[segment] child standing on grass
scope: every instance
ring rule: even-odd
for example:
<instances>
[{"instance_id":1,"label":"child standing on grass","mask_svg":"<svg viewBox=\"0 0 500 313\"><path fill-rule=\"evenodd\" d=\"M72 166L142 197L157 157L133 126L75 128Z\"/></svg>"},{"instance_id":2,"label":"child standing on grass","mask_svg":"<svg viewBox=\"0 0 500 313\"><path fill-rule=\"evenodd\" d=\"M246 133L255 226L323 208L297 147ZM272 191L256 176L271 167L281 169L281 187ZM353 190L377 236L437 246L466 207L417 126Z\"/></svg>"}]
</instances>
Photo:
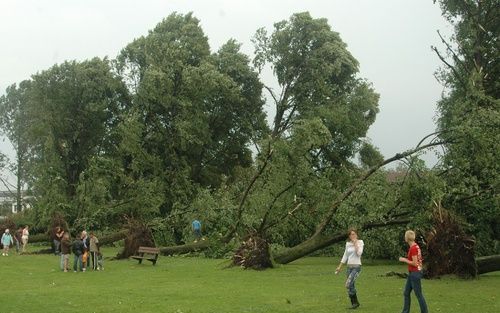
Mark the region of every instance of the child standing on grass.
<instances>
[{"instance_id":1,"label":"child standing on grass","mask_svg":"<svg viewBox=\"0 0 500 313\"><path fill-rule=\"evenodd\" d=\"M66 232L65 232L61 241L61 267L64 272L68 272L69 268L69 261L71 250L71 244L69 236L70 235Z\"/></svg>"},{"instance_id":2,"label":"child standing on grass","mask_svg":"<svg viewBox=\"0 0 500 313\"><path fill-rule=\"evenodd\" d=\"M77 236L76 240L74 241L72 245L72 249L74 256L74 262L73 266L74 272L77 272L77 270L83 271L84 270L82 261L82 257L84 250L84 245L81 236Z\"/></svg>"},{"instance_id":3,"label":"child standing on grass","mask_svg":"<svg viewBox=\"0 0 500 313\"><path fill-rule=\"evenodd\" d=\"M89 266L90 256L89 250L90 246L90 239L87 233L88 232L84 230L81 235L83 246L84 247L83 250L82 259L83 271L86 271L87 267Z\"/></svg>"},{"instance_id":4,"label":"child standing on grass","mask_svg":"<svg viewBox=\"0 0 500 313\"><path fill-rule=\"evenodd\" d=\"M401 257L400 256L399 261L408 264L408 268L409 274L406 283L404 293L404 304L402 313L410 313L410 308L411 299L410 295L412 290L414 291L419 303L421 313L428 313L427 305L422 292L421 282L422 274L422 259L420 247L418 245L415 241L415 232L409 229L405 234L405 240L409 246L409 249L407 254L407 258Z\"/></svg>"},{"instance_id":5,"label":"child standing on grass","mask_svg":"<svg viewBox=\"0 0 500 313\"><path fill-rule=\"evenodd\" d=\"M11 244L13 244L13 240L11 235L9 231L9 229L5 229L3 236L2 234L1 242L3 246L3 251L2 256L8 256L9 249Z\"/></svg>"},{"instance_id":6,"label":"child standing on grass","mask_svg":"<svg viewBox=\"0 0 500 313\"><path fill-rule=\"evenodd\" d=\"M92 262L92 269L95 270L99 270L97 263L98 263L99 242L99 240L98 239L93 232L91 232L90 235L90 248L89 246Z\"/></svg>"},{"instance_id":7,"label":"child standing on grass","mask_svg":"<svg viewBox=\"0 0 500 313\"><path fill-rule=\"evenodd\" d=\"M97 256L98 261L98 265L97 270L99 270L103 271L104 269L104 257L102 253L99 248L98 254L98 258Z\"/></svg>"}]
</instances>

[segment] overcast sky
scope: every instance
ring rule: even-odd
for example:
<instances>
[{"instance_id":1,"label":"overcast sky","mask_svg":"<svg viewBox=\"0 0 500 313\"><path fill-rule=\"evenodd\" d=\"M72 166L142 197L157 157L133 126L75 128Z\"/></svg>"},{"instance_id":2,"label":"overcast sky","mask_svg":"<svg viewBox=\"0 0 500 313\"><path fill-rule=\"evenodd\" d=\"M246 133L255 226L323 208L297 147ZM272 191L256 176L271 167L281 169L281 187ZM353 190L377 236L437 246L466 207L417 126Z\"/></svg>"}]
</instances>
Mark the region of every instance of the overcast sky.
<instances>
[{"instance_id":1,"label":"overcast sky","mask_svg":"<svg viewBox=\"0 0 500 313\"><path fill-rule=\"evenodd\" d=\"M327 18L333 30L338 32L350 51L360 64L361 76L372 82L380 97L380 112L368 135L386 157L415 146L421 138L435 129L434 123L436 103L443 90L432 74L442 65L430 49L431 44L441 47L436 31L441 30L445 34L451 33L451 28L442 17L440 9L432 0L265 0L143 0L0 0L0 95L4 94L6 86L28 78L35 73L67 60L83 60L97 56L114 58L124 46L135 38L145 34L164 18L173 12L186 13L192 11L201 21L202 28L208 37L212 51L216 51L227 39L234 38L243 44L242 50L252 56L253 48L250 39L259 27L272 28L273 23L286 19L296 12L309 11L314 18ZM14 153L9 143L5 139L0 142L0 151L12 157ZM272 84L272 78L268 75L262 78L265 83ZM433 162L433 156L425 156L429 163Z\"/></svg>"}]
</instances>

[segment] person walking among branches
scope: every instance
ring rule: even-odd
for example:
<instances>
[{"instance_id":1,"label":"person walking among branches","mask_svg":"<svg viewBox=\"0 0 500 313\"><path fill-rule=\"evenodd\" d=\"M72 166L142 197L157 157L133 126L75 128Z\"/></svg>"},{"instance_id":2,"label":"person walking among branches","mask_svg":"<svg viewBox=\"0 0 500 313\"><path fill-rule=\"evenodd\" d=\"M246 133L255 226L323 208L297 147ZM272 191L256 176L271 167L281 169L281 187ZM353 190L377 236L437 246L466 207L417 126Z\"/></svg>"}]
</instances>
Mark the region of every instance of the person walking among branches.
<instances>
[{"instance_id":1,"label":"person walking among branches","mask_svg":"<svg viewBox=\"0 0 500 313\"><path fill-rule=\"evenodd\" d=\"M361 271L361 256L363 252L364 244L363 240L359 240L357 230L353 228L348 230L348 239L345 246L345 250L342 258L335 272L336 274L340 272L344 264L347 264L347 278L345 283L345 287L347 288L348 295L351 301L351 309L357 309L360 305L357 296L357 291L355 287L355 283Z\"/></svg>"}]
</instances>

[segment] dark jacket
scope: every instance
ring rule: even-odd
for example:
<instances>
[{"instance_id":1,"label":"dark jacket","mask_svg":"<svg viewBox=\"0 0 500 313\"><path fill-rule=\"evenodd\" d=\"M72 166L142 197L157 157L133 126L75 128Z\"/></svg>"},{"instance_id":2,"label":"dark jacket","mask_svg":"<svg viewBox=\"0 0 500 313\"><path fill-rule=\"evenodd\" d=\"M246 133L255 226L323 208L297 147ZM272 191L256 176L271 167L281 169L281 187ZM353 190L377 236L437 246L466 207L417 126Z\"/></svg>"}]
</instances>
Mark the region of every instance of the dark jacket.
<instances>
[{"instance_id":1,"label":"dark jacket","mask_svg":"<svg viewBox=\"0 0 500 313\"><path fill-rule=\"evenodd\" d=\"M14 236L17 241L21 242L22 240L22 234L23 230L21 229L20 229L15 232L15 236Z\"/></svg>"},{"instance_id":2,"label":"dark jacket","mask_svg":"<svg viewBox=\"0 0 500 313\"><path fill-rule=\"evenodd\" d=\"M69 239L62 239L61 244L61 253L64 254L70 254L71 252L71 243Z\"/></svg>"},{"instance_id":3,"label":"dark jacket","mask_svg":"<svg viewBox=\"0 0 500 313\"><path fill-rule=\"evenodd\" d=\"M76 255L82 255L84 250L84 245L82 240L80 239L78 239L74 241L72 245L72 252Z\"/></svg>"}]
</instances>

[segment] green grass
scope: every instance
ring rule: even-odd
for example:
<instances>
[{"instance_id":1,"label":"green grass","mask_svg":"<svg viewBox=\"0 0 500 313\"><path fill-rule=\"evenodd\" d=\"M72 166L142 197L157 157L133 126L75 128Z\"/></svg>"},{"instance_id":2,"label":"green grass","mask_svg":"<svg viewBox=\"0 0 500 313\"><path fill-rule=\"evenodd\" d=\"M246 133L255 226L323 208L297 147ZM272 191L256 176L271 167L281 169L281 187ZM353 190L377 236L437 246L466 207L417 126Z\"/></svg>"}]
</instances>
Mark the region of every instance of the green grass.
<instances>
[{"instance_id":1,"label":"green grass","mask_svg":"<svg viewBox=\"0 0 500 313\"><path fill-rule=\"evenodd\" d=\"M348 300L343 284L344 276L332 274L338 258L306 258L278 268L260 272L235 268L224 269L225 261L200 258L160 257L158 264L154 267L148 263L139 266L136 261L129 260L113 261L106 260L104 272L64 273L58 270L59 257L47 255L16 255L12 252L9 257L0 257L0 280L2 287L0 294L0 312L32 313L39 312L168 312L176 313L266 312L276 313L283 312L347 312ZM423 282L423 290L431 312L470 313L500 313L500 300L498 291L500 286L500 271L481 276L478 280L466 281L451 277ZM400 312L402 303L402 291L405 281L399 278L378 276L388 271L404 271L404 266L398 264L386 265L365 263L357 285L361 307L356 311L375 313ZM417 300L412 298L412 312L419 312ZM116 250L105 249L105 256L115 255Z\"/></svg>"}]
</instances>

